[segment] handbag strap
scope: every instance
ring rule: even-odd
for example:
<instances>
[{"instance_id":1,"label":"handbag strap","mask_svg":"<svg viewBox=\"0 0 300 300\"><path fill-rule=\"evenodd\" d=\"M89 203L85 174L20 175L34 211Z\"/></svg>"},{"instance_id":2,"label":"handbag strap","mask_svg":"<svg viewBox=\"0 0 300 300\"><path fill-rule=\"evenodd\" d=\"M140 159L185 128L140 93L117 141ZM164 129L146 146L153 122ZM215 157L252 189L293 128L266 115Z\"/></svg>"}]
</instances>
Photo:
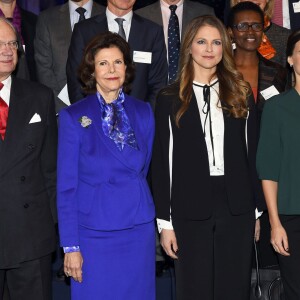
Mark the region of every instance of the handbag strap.
<instances>
[{"instance_id":1,"label":"handbag strap","mask_svg":"<svg viewBox=\"0 0 300 300\"><path fill-rule=\"evenodd\" d=\"M262 296L261 284L260 280L259 263L258 252L257 248L257 244L255 238L253 239L254 243L255 260L256 278L255 295L258 299L259 298Z\"/></svg>"}]
</instances>

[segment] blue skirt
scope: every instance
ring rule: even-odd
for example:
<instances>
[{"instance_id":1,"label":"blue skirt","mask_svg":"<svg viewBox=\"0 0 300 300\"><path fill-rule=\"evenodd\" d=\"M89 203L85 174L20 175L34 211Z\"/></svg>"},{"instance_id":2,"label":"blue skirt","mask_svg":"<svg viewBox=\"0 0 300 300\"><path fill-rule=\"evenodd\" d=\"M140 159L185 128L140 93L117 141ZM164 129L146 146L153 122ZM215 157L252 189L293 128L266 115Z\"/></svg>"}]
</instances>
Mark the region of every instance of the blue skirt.
<instances>
[{"instance_id":1,"label":"blue skirt","mask_svg":"<svg viewBox=\"0 0 300 300\"><path fill-rule=\"evenodd\" d=\"M155 300L155 233L154 222L138 225L130 229L115 231L97 231L81 227L79 230L80 238L80 247L83 258L83 283L78 283L72 279L71 284L71 290L72 300Z\"/></svg>"}]
</instances>

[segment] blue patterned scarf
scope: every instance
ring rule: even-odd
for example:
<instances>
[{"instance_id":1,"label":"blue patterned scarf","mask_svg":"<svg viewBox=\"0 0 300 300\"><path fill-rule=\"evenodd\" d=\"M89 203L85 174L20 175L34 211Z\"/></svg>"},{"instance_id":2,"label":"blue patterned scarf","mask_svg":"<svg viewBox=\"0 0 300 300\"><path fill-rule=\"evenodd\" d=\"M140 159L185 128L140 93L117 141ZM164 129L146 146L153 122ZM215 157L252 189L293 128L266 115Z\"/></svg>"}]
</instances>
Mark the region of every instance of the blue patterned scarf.
<instances>
[{"instance_id":1,"label":"blue patterned scarf","mask_svg":"<svg viewBox=\"0 0 300 300\"><path fill-rule=\"evenodd\" d=\"M123 104L125 99L125 97L122 88L120 90L118 98L111 103L106 103L104 99L98 91L97 95L101 108L102 128L105 135L114 141L120 151L122 151L125 144L137 150L139 149L136 140L134 132L131 126Z\"/></svg>"}]
</instances>

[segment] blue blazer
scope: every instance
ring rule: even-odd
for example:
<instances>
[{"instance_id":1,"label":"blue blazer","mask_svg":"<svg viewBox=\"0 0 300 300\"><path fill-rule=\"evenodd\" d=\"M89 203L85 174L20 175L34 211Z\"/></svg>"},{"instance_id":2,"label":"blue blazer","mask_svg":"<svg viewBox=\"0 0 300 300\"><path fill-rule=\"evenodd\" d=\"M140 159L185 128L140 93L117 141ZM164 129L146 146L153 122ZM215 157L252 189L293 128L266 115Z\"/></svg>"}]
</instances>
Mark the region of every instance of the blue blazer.
<instances>
[{"instance_id":1,"label":"blue blazer","mask_svg":"<svg viewBox=\"0 0 300 300\"><path fill-rule=\"evenodd\" d=\"M137 224L147 223L153 220L155 216L153 202L146 178L152 153L152 146L154 134L154 118L150 105L127 95L125 97L124 106L137 140L139 151L128 146L124 147L123 151L119 151L113 140L104 135L102 128L100 106L96 95L92 95L61 111L59 118L58 180L57 193L58 210L61 246L67 246L80 245L78 230L79 226L97 230L109 231L130 228ZM83 127L79 121L82 116L88 117L92 122L88 127Z\"/></svg>"}]
</instances>

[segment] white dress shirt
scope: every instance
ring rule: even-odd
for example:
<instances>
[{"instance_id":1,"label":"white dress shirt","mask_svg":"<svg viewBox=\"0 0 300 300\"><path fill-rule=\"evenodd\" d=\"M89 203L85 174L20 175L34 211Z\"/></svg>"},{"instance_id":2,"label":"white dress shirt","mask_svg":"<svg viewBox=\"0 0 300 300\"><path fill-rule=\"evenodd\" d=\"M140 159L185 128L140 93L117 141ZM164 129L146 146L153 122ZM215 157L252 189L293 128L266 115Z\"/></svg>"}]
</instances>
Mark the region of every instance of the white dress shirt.
<instances>
[{"instance_id":1,"label":"white dress shirt","mask_svg":"<svg viewBox=\"0 0 300 300\"><path fill-rule=\"evenodd\" d=\"M9 106L10 99L11 85L12 80L10 75L8 78L3 81L2 82L3 86L4 85L0 92L0 97L5 101L8 106Z\"/></svg>"},{"instance_id":2,"label":"white dress shirt","mask_svg":"<svg viewBox=\"0 0 300 300\"><path fill-rule=\"evenodd\" d=\"M212 87L210 89L210 104L212 132L213 138L214 148L214 152L213 150L211 141L209 116L207 116L205 127L205 138L209 160L210 176L219 176L224 175L224 158L223 154L224 144L224 125L223 110L222 110L218 95L219 91L219 84L216 79L211 83ZM201 122L204 131L204 126L206 115L202 110L205 110L204 106L205 104L203 94L203 87L205 84L194 81L193 89L195 94L198 106ZM215 157L215 165L213 162L213 157Z\"/></svg>"},{"instance_id":3,"label":"white dress shirt","mask_svg":"<svg viewBox=\"0 0 300 300\"><path fill-rule=\"evenodd\" d=\"M126 39L128 42L130 30L133 13L132 11L121 17L114 15L107 7L106 12L107 19L108 27L108 28L110 32L118 33L119 31L119 26L117 22L114 20L117 18L122 18L124 19L123 26L125 32L126 38ZM144 38L146 37L141 37L141 39Z\"/></svg>"},{"instance_id":4,"label":"white dress shirt","mask_svg":"<svg viewBox=\"0 0 300 300\"><path fill-rule=\"evenodd\" d=\"M283 20L283 27L290 29L291 28L290 23L289 7L289 3L288 1L290 0L282 0L282 4ZM296 0L295 1L296 3Z\"/></svg>"},{"instance_id":5,"label":"white dress shirt","mask_svg":"<svg viewBox=\"0 0 300 300\"><path fill-rule=\"evenodd\" d=\"M69 1L69 9L71 25L72 31L74 27L74 26L79 20L80 15L79 14L76 10L79 6L74 2L70 0ZM86 19L90 18L92 10L93 2L92 0L89 0L87 3L82 6L86 10L84 14Z\"/></svg>"}]
</instances>

